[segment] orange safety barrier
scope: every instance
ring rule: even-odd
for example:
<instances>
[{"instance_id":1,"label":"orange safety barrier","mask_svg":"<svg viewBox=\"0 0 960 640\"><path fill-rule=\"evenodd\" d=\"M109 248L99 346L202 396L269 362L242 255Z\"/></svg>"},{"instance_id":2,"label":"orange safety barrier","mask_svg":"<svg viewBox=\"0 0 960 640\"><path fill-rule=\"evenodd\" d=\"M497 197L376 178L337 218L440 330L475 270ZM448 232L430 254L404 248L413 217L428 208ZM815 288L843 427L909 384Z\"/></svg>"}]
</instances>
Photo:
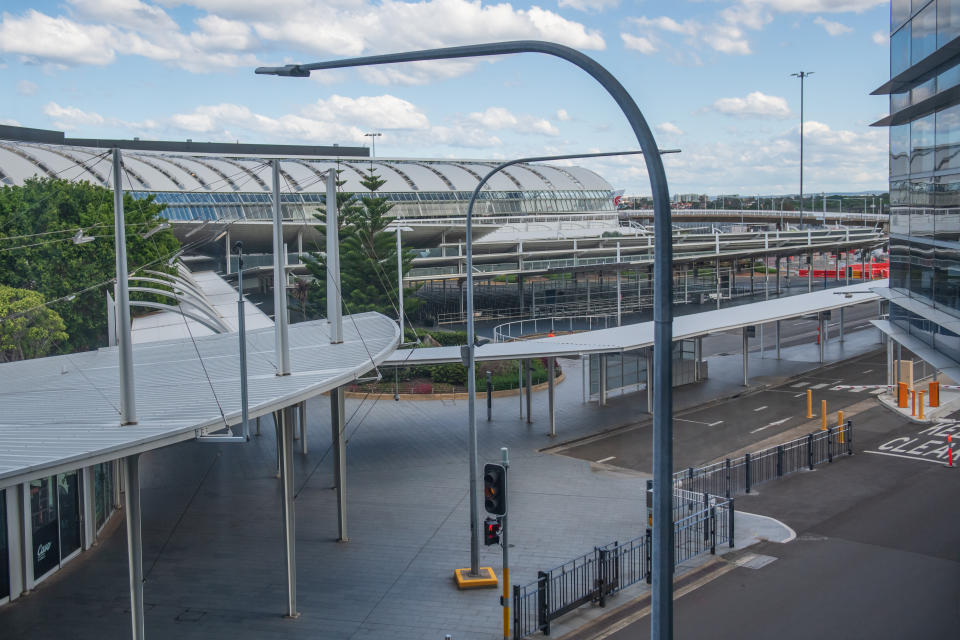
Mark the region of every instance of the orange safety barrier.
<instances>
[{"instance_id":1,"label":"orange safety barrier","mask_svg":"<svg viewBox=\"0 0 960 640\"><path fill-rule=\"evenodd\" d=\"M940 382L929 382L929 405L931 408L940 406L939 398Z\"/></svg>"},{"instance_id":2,"label":"orange safety barrier","mask_svg":"<svg viewBox=\"0 0 960 640\"><path fill-rule=\"evenodd\" d=\"M902 382L898 382L897 404L898 408L907 408L908 404L908 389L906 383Z\"/></svg>"},{"instance_id":3,"label":"orange safety barrier","mask_svg":"<svg viewBox=\"0 0 960 640\"><path fill-rule=\"evenodd\" d=\"M926 393L922 390L918 392L919 396L919 413L918 418L922 420L924 419L924 393Z\"/></svg>"}]
</instances>

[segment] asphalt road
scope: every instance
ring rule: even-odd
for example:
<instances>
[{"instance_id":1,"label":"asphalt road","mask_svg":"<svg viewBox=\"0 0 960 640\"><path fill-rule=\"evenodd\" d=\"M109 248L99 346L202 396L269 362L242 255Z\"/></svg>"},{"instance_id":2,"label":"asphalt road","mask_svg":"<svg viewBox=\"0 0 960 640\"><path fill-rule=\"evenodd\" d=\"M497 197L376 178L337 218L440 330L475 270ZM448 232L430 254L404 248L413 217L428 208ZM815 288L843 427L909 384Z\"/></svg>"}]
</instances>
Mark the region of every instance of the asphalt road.
<instances>
[{"instance_id":1,"label":"asphalt road","mask_svg":"<svg viewBox=\"0 0 960 640\"><path fill-rule=\"evenodd\" d=\"M809 422L806 416L806 389L813 389L815 415L820 416L820 400L826 400L829 420L836 421L836 411L845 409L870 397L870 389L855 391L832 391L833 386L881 384L885 381L885 352L879 350L860 357L810 372L778 388L745 392L739 397L676 413L674 417L674 468L682 468L700 465L775 435L795 428ZM573 457L647 473L652 471L652 440L650 423L647 421L569 446L558 448L555 452Z\"/></svg>"},{"instance_id":2,"label":"asphalt road","mask_svg":"<svg viewBox=\"0 0 960 640\"><path fill-rule=\"evenodd\" d=\"M879 406L861 414L861 427L855 431L856 454L820 468L761 485L759 494L737 497L737 509L772 516L793 527L798 536L787 544L761 543L744 552L768 557L769 564L755 570L740 565L674 602L675 639L773 639L784 640L818 638L947 640L960 637L960 510L955 507L960 484L960 468L948 469L924 448L906 450L906 458L882 454L899 437L914 436L925 427L910 424ZM650 620L644 616L616 632L595 637L623 640L648 637ZM943 433L933 438L945 441Z\"/></svg>"}]
</instances>

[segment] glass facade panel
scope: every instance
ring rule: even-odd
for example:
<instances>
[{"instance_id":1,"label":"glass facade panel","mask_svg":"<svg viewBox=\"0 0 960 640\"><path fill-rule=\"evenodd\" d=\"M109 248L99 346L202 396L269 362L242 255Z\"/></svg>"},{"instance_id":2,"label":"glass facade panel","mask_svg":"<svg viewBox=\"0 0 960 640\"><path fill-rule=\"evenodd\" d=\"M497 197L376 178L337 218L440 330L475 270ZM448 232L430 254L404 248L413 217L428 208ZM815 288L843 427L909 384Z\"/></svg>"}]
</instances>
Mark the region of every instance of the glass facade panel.
<instances>
[{"instance_id":1,"label":"glass facade panel","mask_svg":"<svg viewBox=\"0 0 960 640\"><path fill-rule=\"evenodd\" d=\"M960 104L940 111L936 115L936 161L935 166L936 170L953 169L960 169Z\"/></svg>"},{"instance_id":2,"label":"glass facade panel","mask_svg":"<svg viewBox=\"0 0 960 640\"><path fill-rule=\"evenodd\" d=\"M57 492L53 477L49 477L31 481L30 486L33 568L35 578L39 578L59 565L60 556L59 539L59 521L57 509Z\"/></svg>"},{"instance_id":3,"label":"glass facade panel","mask_svg":"<svg viewBox=\"0 0 960 640\"><path fill-rule=\"evenodd\" d=\"M960 174L941 176L938 180L936 200L936 214L934 226L934 236L937 241L955 243L960 242Z\"/></svg>"},{"instance_id":4,"label":"glass facade panel","mask_svg":"<svg viewBox=\"0 0 960 640\"><path fill-rule=\"evenodd\" d=\"M95 526L98 531L101 528L109 517L113 510L113 465L110 463L103 463L94 466L94 506Z\"/></svg>"},{"instance_id":5,"label":"glass facade panel","mask_svg":"<svg viewBox=\"0 0 960 640\"><path fill-rule=\"evenodd\" d=\"M916 104L933 96L937 90L936 79L935 77L918 85L911 89L910 94L910 104Z\"/></svg>"},{"instance_id":6,"label":"glass facade panel","mask_svg":"<svg viewBox=\"0 0 960 640\"><path fill-rule=\"evenodd\" d=\"M937 44L938 48L946 44L960 35L960 0L938 0L937 5L937 17L938 29Z\"/></svg>"},{"instance_id":7,"label":"glass facade panel","mask_svg":"<svg viewBox=\"0 0 960 640\"><path fill-rule=\"evenodd\" d=\"M0 490L0 599L10 596L9 563L9 545L7 535L6 502L6 491Z\"/></svg>"},{"instance_id":8,"label":"glass facade panel","mask_svg":"<svg viewBox=\"0 0 960 640\"><path fill-rule=\"evenodd\" d=\"M933 265L934 251L933 247L920 242L915 242L910 244L910 268L909 287L912 298L920 298L929 303L933 304Z\"/></svg>"},{"instance_id":9,"label":"glass facade panel","mask_svg":"<svg viewBox=\"0 0 960 640\"><path fill-rule=\"evenodd\" d=\"M58 493L58 503L60 538L60 549L61 559L65 558L81 547L81 517L79 479L79 473L74 472L57 475Z\"/></svg>"},{"instance_id":10,"label":"glass facade panel","mask_svg":"<svg viewBox=\"0 0 960 640\"><path fill-rule=\"evenodd\" d=\"M890 237L890 288L906 292L908 287L909 273L909 246L903 241L897 238Z\"/></svg>"},{"instance_id":11,"label":"glass facade panel","mask_svg":"<svg viewBox=\"0 0 960 640\"><path fill-rule=\"evenodd\" d=\"M946 312L960 316L960 248L946 248L936 247L935 252L935 264L933 277L934 301L937 308Z\"/></svg>"},{"instance_id":12,"label":"glass facade panel","mask_svg":"<svg viewBox=\"0 0 960 640\"><path fill-rule=\"evenodd\" d=\"M910 130L910 124L908 124L890 127L889 135L890 139L890 176L902 176L909 173Z\"/></svg>"},{"instance_id":13,"label":"glass facade panel","mask_svg":"<svg viewBox=\"0 0 960 640\"><path fill-rule=\"evenodd\" d=\"M937 12L936 2L932 2L912 19L911 26L912 35L911 40L911 63L915 64L934 52L937 44Z\"/></svg>"},{"instance_id":14,"label":"glass facade panel","mask_svg":"<svg viewBox=\"0 0 960 640\"><path fill-rule=\"evenodd\" d=\"M937 78L938 91L944 91L960 84L960 65L951 66L943 67Z\"/></svg>"},{"instance_id":15,"label":"glass facade panel","mask_svg":"<svg viewBox=\"0 0 960 640\"><path fill-rule=\"evenodd\" d=\"M908 23L892 36L890 42L890 62L891 78L904 71L910 66L910 33L911 25Z\"/></svg>"},{"instance_id":16,"label":"glass facade panel","mask_svg":"<svg viewBox=\"0 0 960 640\"><path fill-rule=\"evenodd\" d=\"M931 114L913 121L910 125L910 173L933 172L935 158L934 154L935 138L935 114Z\"/></svg>"}]
</instances>

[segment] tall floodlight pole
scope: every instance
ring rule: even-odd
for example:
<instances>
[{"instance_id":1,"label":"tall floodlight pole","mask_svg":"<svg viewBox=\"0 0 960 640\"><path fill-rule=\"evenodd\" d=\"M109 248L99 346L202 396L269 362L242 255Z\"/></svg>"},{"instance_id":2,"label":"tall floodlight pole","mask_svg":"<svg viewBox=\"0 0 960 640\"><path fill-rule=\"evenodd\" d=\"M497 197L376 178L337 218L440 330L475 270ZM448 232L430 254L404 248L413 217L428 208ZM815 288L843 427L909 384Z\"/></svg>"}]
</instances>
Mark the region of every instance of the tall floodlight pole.
<instances>
[{"instance_id":1,"label":"tall floodlight pole","mask_svg":"<svg viewBox=\"0 0 960 640\"><path fill-rule=\"evenodd\" d=\"M800 78L801 84L801 103L800 126L800 193L799 216L799 225L802 226L803 208L803 160L804 138L804 79L815 72L805 71L801 71L789 75Z\"/></svg>"},{"instance_id":2,"label":"tall floodlight pole","mask_svg":"<svg viewBox=\"0 0 960 640\"><path fill-rule=\"evenodd\" d=\"M364 133L364 137L370 137L371 141L371 153L372 151L371 161L375 160L376 157L375 152L375 141L377 137L381 137L383 133L377 132L373 132L369 133Z\"/></svg>"},{"instance_id":3,"label":"tall floodlight pole","mask_svg":"<svg viewBox=\"0 0 960 640\"><path fill-rule=\"evenodd\" d=\"M444 59L466 58L524 53L540 53L555 56L576 65L600 83L618 105L630 124L642 151L651 185L655 221L654 316L655 371L653 437L654 459L654 505L651 620L651 637L660 640L672 637L673 625L672 596L673 589L672 444L672 231L668 187L662 160L651 130L636 103L624 87L609 71L585 54L564 45L540 41L513 41L390 54L299 65L258 68L255 73L295 77L309 77L311 70L317 70Z\"/></svg>"}]
</instances>

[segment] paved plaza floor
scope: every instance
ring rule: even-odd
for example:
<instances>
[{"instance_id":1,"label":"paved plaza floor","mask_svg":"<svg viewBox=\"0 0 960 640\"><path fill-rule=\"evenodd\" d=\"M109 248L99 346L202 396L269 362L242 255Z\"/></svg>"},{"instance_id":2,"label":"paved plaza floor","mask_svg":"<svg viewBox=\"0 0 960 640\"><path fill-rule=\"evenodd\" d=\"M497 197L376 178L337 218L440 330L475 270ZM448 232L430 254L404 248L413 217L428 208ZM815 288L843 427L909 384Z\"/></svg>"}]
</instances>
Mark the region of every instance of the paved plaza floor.
<instances>
[{"instance_id":1,"label":"paved plaza floor","mask_svg":"<svg viewBox=\"0 0 960 640\"><path fill-rule=\"evenodd\" d=\"M336 542L337 520L330 448L328 400L321 398L308 402L308 455L295 454L296 482L298 620L284 619L286 593L274 430L267 419L261 434L246 445L214 445L188 442L144 455L141 461L147 637L180 638L442 639L448 632L456 640L490 640L500 636L499 590L457 591L452 570L469 565L466 401L399 402L352 399L347 401L349 542ZM583 403L580 361L562 361L567 379L558 386L557 439L547 435L546 392L535 394L532 425L519 417L521 402L516 397L495 399L493 421L487 422L482 404L479 417L479 461L498 461L503 446L510 448L511 574L513 584L534 581L536 573L615 540L625 541L644 533L643 471L622 470L540 451L553 445L647 419L644 392L611 399L607 408ZM24 597L0 609L0 638L129 638L126 536L121 521L112 534ZM740 355L710 357L710 381L677 391L678 408L743 393ZM814 344L784 348L782 360L751 354L752 385L777 384L818 366ZM846 359L878 348L876 331L863 329L828 347L828 360ZM481 564L500 569L500 547L481 548Z\"/></svg>"}]
</instances>

